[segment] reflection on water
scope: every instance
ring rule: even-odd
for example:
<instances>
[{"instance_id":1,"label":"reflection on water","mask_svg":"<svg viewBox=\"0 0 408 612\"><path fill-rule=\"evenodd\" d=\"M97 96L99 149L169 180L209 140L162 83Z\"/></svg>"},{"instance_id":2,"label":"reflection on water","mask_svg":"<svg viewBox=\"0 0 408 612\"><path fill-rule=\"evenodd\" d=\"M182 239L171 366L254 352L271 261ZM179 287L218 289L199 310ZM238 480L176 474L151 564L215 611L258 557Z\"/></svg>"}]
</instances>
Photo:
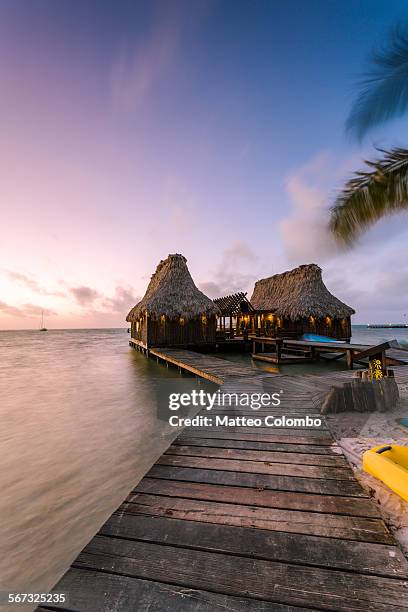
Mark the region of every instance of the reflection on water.
<instances>
[{"instance_id":1,"label":"reflection on water","mask_svg":"<svg viewBox=\"0 0 408 612\"><path fill-rule=\"evenodd\" d=\"M0 332L0 453L0 519L2 531L0 546L0 591L18 590L44 592L54 584L77 554L176 436L178 431L156 417L157 391L165 378L170 382L180 380L179 371L159 365L129 348L126 330L70 330L64 331ZM190 388L197 384L191 379Z\"/></svg>"}]
</instances>

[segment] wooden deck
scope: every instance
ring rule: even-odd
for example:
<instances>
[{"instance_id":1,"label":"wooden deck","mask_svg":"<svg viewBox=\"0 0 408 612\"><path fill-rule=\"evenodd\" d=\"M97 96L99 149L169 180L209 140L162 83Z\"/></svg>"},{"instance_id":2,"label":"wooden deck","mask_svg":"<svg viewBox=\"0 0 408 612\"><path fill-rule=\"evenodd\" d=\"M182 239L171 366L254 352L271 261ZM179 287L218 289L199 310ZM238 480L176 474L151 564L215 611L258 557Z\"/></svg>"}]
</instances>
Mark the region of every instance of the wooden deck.
<instances>
[{"instance_id":1,"label":"wooden deck","mask_svg":"<svg viewBox=\"0 0 408 612\"><path fill-rule=\"evenodd\" d=\"M69 593L68 603L39 608L83 612L123 611L210 612L242 611L249 612L292 612L303 610L371 610L389 612L408 609L408 564L382 519L377 506L362 489L342 453L324 424L318 430L257 427L186 428L156 463L80 554L53 591ZM282 406L272 414L311 415L317 411L328 387L350 378L351 372L337 372L328 377L310 375L297 377L273 376L252 369L240 376L234 365L220 359L221 365L203 361L205 355L195 362L196 373L210 367L209 374L224 379L223 391L264 392L282 391ZM217 409L216 414L239 416L255 412L232 406ZM408 381L408 368L396 368L396 380ZM176 366L181 354L170 353ZM184 355L189 367L193 367L192 357ZM256 412L256 417L266 413L264 409Z\"/></svg>"},{"instance_id":2,"label":"wooden deck","mask_svg":"<svg viewBox=\"0 0 408 612\"><path fill-rule=\"evenodd\" d=\"M269 353L265 352L263 353L256 353L252 354L252 359L266 362L276 364L288 364L309 363L313 361L312 359L305 356L294 355L288 354L284 354L279 356L275 353Z\"/></svg>"},{"instance_id":3,"label":"wooden deck","mask_svg":"<svg viewBox=\"0 0 408 612\"><path fill-rule=\"evenodd\" d=\"M299 361L291 360L294 352L298 355L297 359L302 362L307 362L325 356L328 358L337 359L345 356L351 370L354 362L363 364L368 360L364 357L360 358L359 354L363 355L370 349L370 345L365 345L342 342L322 342L307 340L295 340L280 338L262 337L250 334L249 339L253 344L253 358L278 363L296 363ZM408 351L400 348L390 348L386 350L386 361L388 365L408 365ZM267 359L262 359L265 352L265 347L274 347L276 351L274 358L272 353L267 353ZM261 348L261 352L257 352L259 345ZM300 352L304 356L299 356Z\"/></svg>"},{"instance_id":4,"label":"wooden deck","mask_svg":"<svg viewBox=\"0 0 408 612\"><path fill-rule=\"evenodd\" d=\"M183 349L161 348L153 348L149 351L151 356L166 363L177 367L181 370L195 375L220 385L224 383L227 378L232 377L251 377L260 373L249 365L237 363L209 355Z\"/></svg>"}]
</instances>

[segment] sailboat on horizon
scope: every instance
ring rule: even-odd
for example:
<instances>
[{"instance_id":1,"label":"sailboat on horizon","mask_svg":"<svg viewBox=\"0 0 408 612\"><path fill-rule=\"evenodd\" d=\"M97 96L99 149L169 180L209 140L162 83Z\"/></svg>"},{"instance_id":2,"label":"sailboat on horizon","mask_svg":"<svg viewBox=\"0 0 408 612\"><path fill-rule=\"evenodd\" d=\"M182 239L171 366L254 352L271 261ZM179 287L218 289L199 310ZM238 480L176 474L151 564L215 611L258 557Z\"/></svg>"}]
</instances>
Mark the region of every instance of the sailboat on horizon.
<instances>
[{"instance_id":1,"label":"sailboat on horizon","mask_svg":"<svg viewBox=\"0 0 408 612\"><path fill-rule=\"evenodd\" d=\"M44 331L48 331L48 330L44 325L44 319L43 310L41 316L41 321L39 331L46 332Z\"/></svg>"}]
</instances>

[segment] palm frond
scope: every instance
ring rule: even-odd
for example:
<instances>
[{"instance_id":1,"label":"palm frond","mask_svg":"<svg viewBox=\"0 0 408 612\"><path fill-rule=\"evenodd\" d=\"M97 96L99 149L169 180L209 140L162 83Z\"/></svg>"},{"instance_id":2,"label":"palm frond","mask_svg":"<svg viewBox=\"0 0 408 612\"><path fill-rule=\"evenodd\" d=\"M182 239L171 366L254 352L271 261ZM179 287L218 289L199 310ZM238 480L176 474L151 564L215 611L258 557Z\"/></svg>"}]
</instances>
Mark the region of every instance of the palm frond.
<instances>
[{"instance_id":1,"label":"palm frond","mask_svg":"<svg viewBox=\"0 0 408 612\"><path fill-rule=\"evenodd\" d=\"M407 109L408 105L408 30L406 26L399 26L392 30L386 47L375 53L372 58L372 68L360 81L360 92L352 107L345 128L360 139L373 127L395 117L401 116Z\"/></svg>"},{"instance_id":2,"label":"palm frond","mask_svg":"<svg viewBox=\"0 0 408 612\"><path fill-rule=\"evenodd\" d=\"M359 171L348 181L331 208L330 229L341 242L348 244L353 243L362 230L366 229L382 217L408 208L408 149L396 148L389 151L378 150L384 155L380 160L366 160L369 170Z\"/></svg>"}]
</instances>

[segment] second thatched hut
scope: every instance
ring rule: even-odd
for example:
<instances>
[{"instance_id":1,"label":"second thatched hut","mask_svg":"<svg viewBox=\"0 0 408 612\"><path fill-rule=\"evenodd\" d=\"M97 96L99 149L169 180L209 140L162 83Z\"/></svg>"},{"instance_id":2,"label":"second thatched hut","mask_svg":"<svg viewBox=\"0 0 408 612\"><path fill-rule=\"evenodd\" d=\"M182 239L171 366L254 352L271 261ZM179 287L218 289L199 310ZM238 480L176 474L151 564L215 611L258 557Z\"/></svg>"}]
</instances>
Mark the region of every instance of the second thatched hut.
<instances>
[{"instance_id":1,"label":"second thatched hut","mask_svg":"<svg viewBox=\"0 0 408 612\"><path fill-rule=\"evenodd\" d=\"M323 281L321 268L315 264L309 264L300 266L292 270L257 281L250 302L257 312L256 319L253 324L258 333L274 337L299 337L306 333L316 334L331 337L340 340L349 340L351 336L351 316L355 311L330 293Z\"/></svg>"},{"instance_id":2,"label":"second thatched hut","mask_svg":"<svg viewBox=\"0 0 408 612\"><path fill-rule=\"evenodd\" d=\"M216 342L216 317L220 311L213 301L201 292L196 286L191 276L186 263L186 258L180 254L170 254L166 259L161 261L151 279L144 297L127 315L126 320L131 323L131 333L132 339L145 348L156 346L184 346L212 344Z\"/></svg>"}]
</instances>

